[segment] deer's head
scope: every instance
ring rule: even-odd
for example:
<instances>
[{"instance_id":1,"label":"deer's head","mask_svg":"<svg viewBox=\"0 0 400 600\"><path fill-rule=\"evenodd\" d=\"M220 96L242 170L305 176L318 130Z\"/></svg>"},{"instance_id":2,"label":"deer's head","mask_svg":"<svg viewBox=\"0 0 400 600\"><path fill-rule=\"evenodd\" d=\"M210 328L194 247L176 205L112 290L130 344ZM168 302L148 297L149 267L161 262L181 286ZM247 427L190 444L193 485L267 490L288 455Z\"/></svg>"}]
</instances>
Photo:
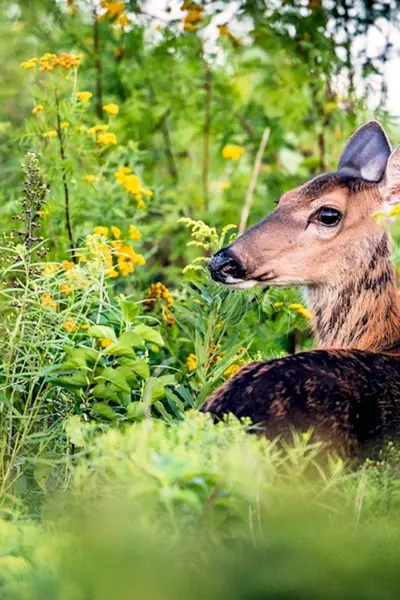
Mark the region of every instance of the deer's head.
<instances>
[{"instance_id":1,"label":"deer's head","mask_svg":"<svg viewBox=\"0 0 400 600\"><path fill-rule=\"evenodd\" d=\"M302 186L286 193L280 198L277 208L263 220L247 231L230 245L217 252L210 261L209 268L213 279L229 287L242 289L260 285L303 285L334 284L367 261L382 236L382 229L371 217L385 200L397 197L400 202L400 152L398 148L392 155L388 138L379 123L371 121L356 131L345 146L336 172L318 176Z\"/></svg>"}]
</instances>

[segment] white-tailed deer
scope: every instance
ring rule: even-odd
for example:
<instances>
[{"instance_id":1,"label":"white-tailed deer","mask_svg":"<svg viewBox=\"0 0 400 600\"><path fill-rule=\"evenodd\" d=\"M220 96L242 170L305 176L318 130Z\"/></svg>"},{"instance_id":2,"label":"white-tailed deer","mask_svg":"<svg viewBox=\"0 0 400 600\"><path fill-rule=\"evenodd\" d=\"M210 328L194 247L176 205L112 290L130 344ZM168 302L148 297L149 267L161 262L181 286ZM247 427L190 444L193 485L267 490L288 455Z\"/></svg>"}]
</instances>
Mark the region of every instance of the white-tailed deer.
<instances>
[{"instance_id":1,"label":"white-tailed deer","mask_svg":"<svg viewBox=\"0 0 400 600\"><path fill-rule=\"evenodd\" d=\"M282 196L277 207L270 215L212 257L209 267L212 278L231 288L301 285L312 316L312 326L318 349L275 360L250 363L211 396L201 408L218 418L227 413L250 418L254 424L261 424L268 435L285 433L291 427L312 427L322 435L337 441L344 452L351 452L400 431L400 300L397 291L395 271L390 258L391 244L387 234L371 216L383 206L383 202L400 202L400 146L392 153L386 134L379 124L373 121L360 128L349 140L341 156L337 172L321 175Z\"/></svg>"}]
</instances>

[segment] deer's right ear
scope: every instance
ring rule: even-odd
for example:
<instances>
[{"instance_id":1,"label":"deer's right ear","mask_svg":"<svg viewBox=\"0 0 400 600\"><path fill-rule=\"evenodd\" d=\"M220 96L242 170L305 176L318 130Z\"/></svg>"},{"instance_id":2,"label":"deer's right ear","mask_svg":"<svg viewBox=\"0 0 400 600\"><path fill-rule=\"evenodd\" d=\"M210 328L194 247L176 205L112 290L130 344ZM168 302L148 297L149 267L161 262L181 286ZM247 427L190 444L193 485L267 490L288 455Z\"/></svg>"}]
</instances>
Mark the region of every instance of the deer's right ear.
<instances>
[{"instance_id":1,"label":"deer's right ear","mask_svg":"<svg viewBox=\"0 0 400 600\"><path fill-rule=\"evenodd\" d=\"M344 149L339 162L338 171L341 174L365 181L378 183L381 180L385 172L387 162L391 152L391 147L386 134L384 130L377 121L371 121L358 129L349 139Z\"/></svg>"},{"instance_id":2,"label":"deer's right ear","mask_svg":"<svg viewBox=\"0 0 400 600\"><path fill-rule=\"evenodd\" d=\"M390 155L387 165L385 175L385 179L383 185L383 196L384 202L390 205L400 204L400 143Z\"/></svg>"}]
</instances>

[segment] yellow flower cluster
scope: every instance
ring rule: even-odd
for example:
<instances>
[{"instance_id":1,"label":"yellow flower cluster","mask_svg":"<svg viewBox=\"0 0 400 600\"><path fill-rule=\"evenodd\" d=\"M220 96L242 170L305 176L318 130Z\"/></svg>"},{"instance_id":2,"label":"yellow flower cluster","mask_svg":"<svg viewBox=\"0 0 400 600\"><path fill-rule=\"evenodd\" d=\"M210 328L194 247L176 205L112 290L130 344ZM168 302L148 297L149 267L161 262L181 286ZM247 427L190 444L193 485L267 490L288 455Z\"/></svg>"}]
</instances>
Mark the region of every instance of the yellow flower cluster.
<instances>
[{"instance_id":1,"label":"yellow flower cluster","mask_svg":"<svg viewBox=\"0 0 400 600\"><path fill-rule=\"evenodd\" d=\"M160 303L162 315L164 320L168 326L173 326L176 321L172 314L170 312L173 306L173 298L171 292L165 285L159 282L151 284L144 299L144 312L153 312L158 301Z\"/></svg>"},{"instance_id":2,"label":"yellow flower cluster","mask_svg":"<svg viewBox=\"0 0 400 600\"><path fill-rule=\"evenodd\" d=\"M42 295L40 302L41 306L55 311L57 308L57 303L52 297L50 293L46 293Z\"/></svg>"},{"instance_id":3,"label":"yellow flower cluster","mask_svg":"<svg viewBox=\"0 0 400 600\"><path fill-rule=\"evenodd\" d=\"M93 135L99 132L104 132L108 131L109 127L109 125L103 125L99 124L91 127L87 130L88 135Z\"/></svg>"},{"instance_id":4,"label":"yellow flower cluster","mask_svg":"<svg viewBox=\"0 0 400 600\"><path fill-rule=\"evenodd\" d=\"M223 148L222 153L222 155L225 159L238 160L244 152L244 148L242 146L236 145L227 145Z\"/></svg>"},{"instance_id":5,"label":"yellow flower cluster","mask_svg":"<svg viewBox=\"0 0 400 600\"><path fill-rule=\"evenodd\" d=\"M51 130L44 133L43 132L43 137L48 138L54 138L58 135L56 130Z\"/></svg>"},{"instance_id":6,"label":"yellow flower cluster","mask_svg":"<svg viewBox=\"0 0 400 600\"><path fill-rule=\"evenodd\" d=\"M101 7L106 10L106 13L100 17L100 21L106 18L113 20L114 24L124 27L129 24L129 19L125 11L125 6L122 1L118 1L102 0Z\"/></svg>"},{"instance_id":7,"label":"yellow flower cluster","mask_svg":"<svg viewBox=\"0 0 400 600\"><path fill-rule=\"evenodd\" d=\"M127 167L120 167L115 173L115 178L119 184L124 186L127 192L133 195L137 202L138 208L145 208L145 205L142 199L143 195L149 197L153 195L151 191L143 187L142 186L139 177L133 174L131 168Z\"/></svg>"},{"instance_id":8,"label":"yellow flower cluster","mask_svg":"<svg viewBox=\"0 0 400 600\"><path fill-rule=\"evenodd\" d=\"M119 111L119 107L117 104L113 103L110 103L103 106L103 110L109 114L113 116L115 116L117 115Z\"/></svg>"},{"instance_id":9,"label":"yellow flower cluster","mask_svg":"<svg viewBox=\"0 0 400 600\"><path fill-rule=\"evenodd\" d=\"M40 104L38 105L36 105L32 110L32 115L35 115L40 112L44 110L44 106Z\"/></svg>"},{"instance_id":10,"label":"yellow flower cluster","mask_svg":"<svg viewBox=\"0 0 400 600\"><path fill-rule=\"evenodd\" d=\"M61 67L67 70L69 70L74 67L79 67L81 60L81 55L71 55L67 53L62 53L57 56L56 54L46 53L39 60L40 67L39 70L43 72L46 71L52 71L57 67Z\"/></svg>"},{"instance_id":11,"label":"yellow flower cluster","mask_svg":"<svg viewBox=\"0 0 400 600\"><path fill-rule=\"evenodd\" d=\"M33 69L36 67L37 61L38 60L36 57L32 57L26 61L22 62L20 66L24 69L26 70L29 69Z\"/></svg>"},{"instance_id":12,"label":"yellow flower cluster","mask_svg":"<svg viewBox=\"0 0 400 600\"><path fill-rule=\"evenodd\" d=\"M87 91L79 91L81 92L77 92L76 95L77 99L81 101L81 102L85 102L89 101L92 97L93 94L91 92Z\"/></svg>"},{"instance_id":13,"label":"yellow flower cluster","mask_svg":"<svg viewBox=\"0 0 400 600\"><path fill-rule=\"evenodd\" d=\"M183 28L184 30L193 32L197 31L197 27L196 23L204 20L203 14L203 8L195 3L187 0L185 0L181 7L180 7L182 11L187 11L183 21Z\"/></svg>"},{"instance_id":14,"label":"yellow flower cluster","mask_svg":"<svg viewBox=\"0 0 400 600\"><path fill-rule=\"evenodd\" d=\"M63 329L68 333L72 333L76 332L78 327L77 326L75 322L72 318L73 317L68 317L67 319L62 326Z\"/></svg>"},{"instance_id":15,"label":"yellow flower cluster","mask_svg":"<svg viewBox=\"0 0 400 600\"><path fill-rule=\"evenodd\" d=\"M84 176L84 179L90 183L96 182L100 179L94 175L91 174L89 175Z\"/></svg>"},{"instance_id":16,"label":"yellow flower cluster","mask_svg":"<svg viewBox=\"0 0 400 600\"><path fill-rule=\"evenodd\" d=\"M99 340L102 347L104 349L110 346L114 343L112 339L107 338L103 338Z\"/></svg>"},{"instance_id":17,"label":"yellow flower cluster","mask_svg":"<svg viewBox=\"0 0 400 600\"><path fill-rule=\"evenodd\" d=\"M195 354L192 353L188 355L186 361L188 370L191 371L197 370L196 369L198 365L197 360L197 359Z\"/></svg>"},{"instance_id":18,"label":"yellow flower cluster","mask_svg":"<svg viewBox=\"0 0 400 600\"><path fill-rule=\"evenodd\" d=\"M300 315L304 317L304 318L311 319L312 315L311 314L302 304L298 303L293 303L288 305L289 309L297 311Z\"/></svg>"},{"instance_id":19,"label":"yellow flower cluster","mask_svg":"<svg viewBox=\"0 0 400 600\"><path fill-rule=\"evenodd\" d=\"M108 238L110 227L98 226L94 228L94 235L87 236L86 241L86 246L92 256L100 259L106 267L108 276L113 278L119 275L126 276L134 272L135 266L142 266L146 263L143 255L136 253L133 247L121 240L121 231L118 227L112 226L111 231L114 239L107 243L99 239L99 237ZM139 236L140 238L140 232L135 228ZM114 256L116 260L114 265Z\"/></svg>"},{"instance_id":20,"label":"yellow flower cluster","mask_svg":"<svg viewBox=\"0 0 400 600\"><path fill-rule=\"evenodd\" d=\"M117 143L117 139L115 134L113 133L103 133L98 135L97 139L97 143L101 145L107 146L110 145L116 145Z\"/></svg>"},{"instance_id":21,"label":"yellow flower cluster","mask_svg":"<svg viewBox=\"0 0 400 600\"><path fill-rule=\"evenodd\" d=\"M232 359L231 363L224 372L224 376L229 377L235 375L246 362L243 358L243 354L248 350L242 346L241 348L239 348L236 354Z\"/></svg>"}]
</instances>

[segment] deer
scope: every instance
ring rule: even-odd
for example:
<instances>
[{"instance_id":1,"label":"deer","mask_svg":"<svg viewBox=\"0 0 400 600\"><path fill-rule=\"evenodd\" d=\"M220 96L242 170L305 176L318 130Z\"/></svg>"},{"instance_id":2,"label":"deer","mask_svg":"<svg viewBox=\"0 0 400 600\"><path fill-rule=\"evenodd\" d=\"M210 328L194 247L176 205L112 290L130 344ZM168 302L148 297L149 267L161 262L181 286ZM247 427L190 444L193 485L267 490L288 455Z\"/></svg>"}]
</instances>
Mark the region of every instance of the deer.
<instances>
[{"instance_id":1,"label":"deer","mask_svg":"<svg viewBox=\"0 0 400 600\"><path fill-rule=\"evenodd\" d=\"M397 292L396 275L391 259L391 242L389 234L372 216L387 205L400 202L400 144L393 152L384 129L377 121L370 121L355 132L345 145L336 171L319 175L301 186L283 194L274 210L265 218L212 256L208 266L212 279L231 289L245 289L257 286L301 286L307 306L312 315L311 327L316 343L315 349L261 362L250 362L209 397L200 409L218 420L231 413L240 419L247 417L264 435L285 437L293 430L312 430L316 436L347 456L355 456L369 451L400 432L400 299Z\"/></svg>"}]
</instances>

